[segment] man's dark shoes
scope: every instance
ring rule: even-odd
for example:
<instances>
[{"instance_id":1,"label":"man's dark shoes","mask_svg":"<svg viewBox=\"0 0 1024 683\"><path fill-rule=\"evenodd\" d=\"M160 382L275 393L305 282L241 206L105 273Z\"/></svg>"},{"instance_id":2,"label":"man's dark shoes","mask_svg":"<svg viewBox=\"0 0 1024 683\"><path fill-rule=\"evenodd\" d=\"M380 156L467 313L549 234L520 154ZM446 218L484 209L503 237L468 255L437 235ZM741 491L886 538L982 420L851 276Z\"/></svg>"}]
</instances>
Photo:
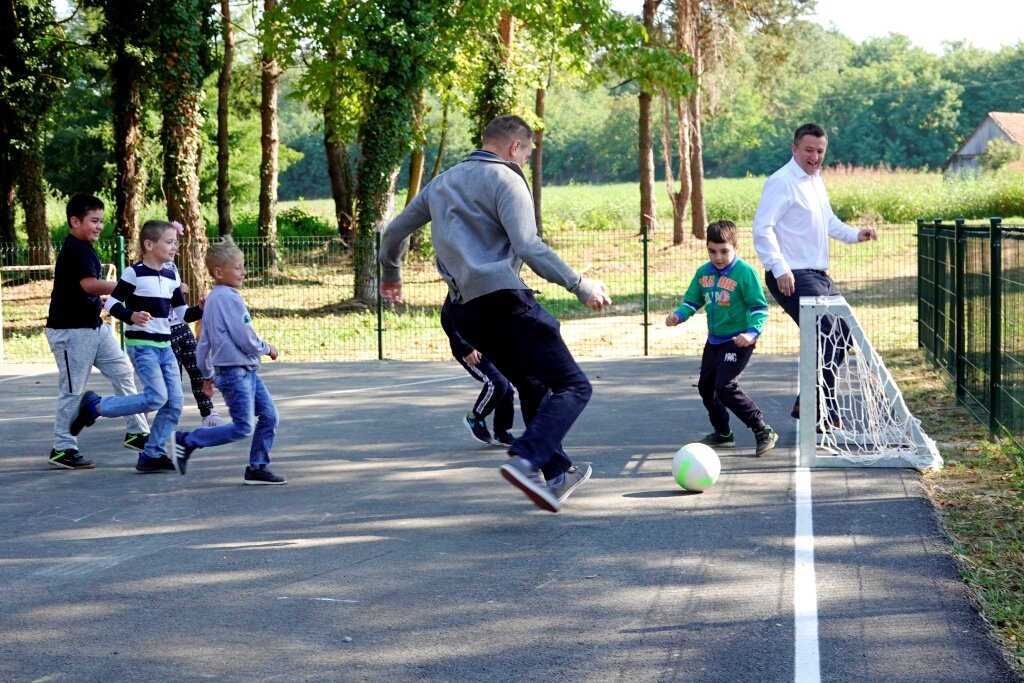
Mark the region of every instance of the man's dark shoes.
<instances>
[{"instance_id":1,"label":"man's dark shoes","mask_svg":"<svg viewBox=\"0 0 1024 683\"><path fill-rule=\"evenodd\" d=\"M76 449L70 448L59 451L52 449L49 459L49 463L54 467L64 469L91 469L95 467L95 463L82 457Z\"/></svg>"},{"instance_id":2,"label":"man's dark shoes","mask_svg":"<svg viewBox=\"0 0 1024 683\"><path fill-rule=\"evenodd\" d=\"M69 431L71 435L76 436L85 428L94 424L98 415L95 409L99 402L100 396L94 392L90 391L86 391L80 399L78 409L70 424Z\"/></svg>"},{"instance_id":3,"label":"man's dark shoes","mask_svg":"<svg viewBox=\"0 0 1024 683\"><path fill-rule=\"evenodd\" d=\"M166 455L159 456L158 458L151 458L140 454L135 469L141 473L153 473L169 471L175 471L174 465Z\"/></svg>"}]
</instances>

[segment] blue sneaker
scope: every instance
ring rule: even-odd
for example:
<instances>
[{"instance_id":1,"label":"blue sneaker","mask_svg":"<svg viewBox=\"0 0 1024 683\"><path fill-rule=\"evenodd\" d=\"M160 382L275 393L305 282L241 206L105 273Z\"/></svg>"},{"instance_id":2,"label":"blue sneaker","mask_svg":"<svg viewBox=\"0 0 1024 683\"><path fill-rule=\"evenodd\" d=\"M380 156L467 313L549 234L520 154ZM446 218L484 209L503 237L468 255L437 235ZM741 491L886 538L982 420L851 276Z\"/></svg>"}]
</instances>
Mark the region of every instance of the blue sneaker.
<instances>
[{"instance_id":1,"label":"blue sneaker","mask_svg":"<svg viewBox=\"0 0 1024 683\"><path fill-rule=\"evenodd\" d=\"M470 432L475 440L481 443L491 445L493 441L484 419L476 418L470 413L464 418L463 423Z\"/></svg>"},{"instance_id":2,"label":"blue sneaker","mask_svg":"<svg viewBox=\"0 0 1024 683\"><path fill-rule=\"evenodd\" d=\"M185 440L189 432L180 431L174 432L174 443L173 447L174 459L173 464L177 470L181 475L185 475L189 459L195 448L185 445Z\"/></svg>"},{"instance_id":3,"label":"blue sneaker","mask_svg":"<svg viewBox=\"0 0 1024 683\"><path fill-rule=\"evenodd\" d=\"M80 433L83 428L91 426L94 424L98 415L96 409L100 400L100 396L94 392L90 391L86 391L82 396L79 403L78 409L71 422L69 429L70 434L76 436Z\"/></svg>"}]
</instances>

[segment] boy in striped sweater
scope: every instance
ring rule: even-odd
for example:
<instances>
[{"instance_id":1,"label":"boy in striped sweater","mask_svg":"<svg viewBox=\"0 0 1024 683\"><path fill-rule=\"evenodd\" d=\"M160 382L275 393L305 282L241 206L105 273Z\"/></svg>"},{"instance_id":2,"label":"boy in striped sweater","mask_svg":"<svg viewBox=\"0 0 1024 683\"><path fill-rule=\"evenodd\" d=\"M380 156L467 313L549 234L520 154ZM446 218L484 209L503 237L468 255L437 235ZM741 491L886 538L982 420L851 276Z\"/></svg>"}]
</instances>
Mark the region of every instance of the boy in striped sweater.
<instances>
[{"instance_id":1,"label":"boy in striped sweater","mask_svg":"<svg viewBox=\"0 0 1024 683\"><path fill-rule=\"evenodd\" d=\"M678 309L666 317L666 325L671 327L686 321L704 305L709 332L703 353L698 384L698 391L708 412L714 431L702 438L699 442L718 448L735 446L735 438L729 426L729 409L754 433L756 444L755 454L760 457L774 448L778 436L766 422L758 406L739 386L739 378L750 359L758 337L763 330L768 317L768 306L759 277L754 269L737 255L738 243L737 227L732 221L718 221L707 226L707 248L710 260L698 268Z\"/></svg>"},{"instance_id":2,"label":"boy in striped sweater","mask_svg":"<svg viewBox=\"0 0 1024 683\"><path fill-rule=\"evenodd\" d=\"M186 304L177 270L168 266L178 251L177 229L167 221L151 220L142 225L139 238L143 259L124 271L107 300L105 307L112 316L126 323L125 338L126 350L143 385L143 392L135 395L101 397L90 390L84 393L70 429L73 436L94 423L97 417L111 417L156 411L149 437L136 465L136 471L147 473L175 470L174 465L167 455L166 445L182 412L183 398L178 362L171 348L171 310L181 320L185 319Z\"/></svg>"}]
</instances>

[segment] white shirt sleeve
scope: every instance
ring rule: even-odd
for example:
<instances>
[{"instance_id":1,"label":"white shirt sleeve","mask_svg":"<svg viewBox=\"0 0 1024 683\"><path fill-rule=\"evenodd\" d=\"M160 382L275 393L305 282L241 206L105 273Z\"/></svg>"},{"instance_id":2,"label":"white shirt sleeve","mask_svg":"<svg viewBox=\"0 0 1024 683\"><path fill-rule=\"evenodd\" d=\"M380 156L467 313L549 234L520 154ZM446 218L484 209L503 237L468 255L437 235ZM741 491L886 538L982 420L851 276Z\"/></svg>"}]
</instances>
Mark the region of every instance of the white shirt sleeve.
<instances>
[{"instance_id":1,"label":"white shirt sleeve","mask_svg":"<svg viewBox=\"0 0 1024 683\"><path fill-rule=\"evenodd\" d=\"M791 186L781 177L770 177L765 183L753 222L753 240L755 250L763 266L777 277L787 273L791 270L783 255L777 238L776 229L781 218L789 208L792 201Z\"/></svg>"}]
</instances>

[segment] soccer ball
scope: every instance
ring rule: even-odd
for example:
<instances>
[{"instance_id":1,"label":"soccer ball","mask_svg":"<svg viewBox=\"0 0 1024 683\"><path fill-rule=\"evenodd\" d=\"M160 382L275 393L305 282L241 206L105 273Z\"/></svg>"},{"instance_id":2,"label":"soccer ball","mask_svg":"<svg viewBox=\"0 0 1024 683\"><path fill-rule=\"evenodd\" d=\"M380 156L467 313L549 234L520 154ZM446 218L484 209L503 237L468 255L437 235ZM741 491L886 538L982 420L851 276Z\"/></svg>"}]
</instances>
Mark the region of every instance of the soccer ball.
<instances>
[{"instance_id":1,"label":"soccer ball","mask_svg":"<svg viewBox=\"0 0 1024 683\"><path fill-rule=\"evenodd\" d=\"M718 455L711 447L700 443L689 443L679 449L673 459L672 466L673 477L680 486L688 491L701 492L713 486L719 478L721 465Z\"/></svg>"}]
</instances>

